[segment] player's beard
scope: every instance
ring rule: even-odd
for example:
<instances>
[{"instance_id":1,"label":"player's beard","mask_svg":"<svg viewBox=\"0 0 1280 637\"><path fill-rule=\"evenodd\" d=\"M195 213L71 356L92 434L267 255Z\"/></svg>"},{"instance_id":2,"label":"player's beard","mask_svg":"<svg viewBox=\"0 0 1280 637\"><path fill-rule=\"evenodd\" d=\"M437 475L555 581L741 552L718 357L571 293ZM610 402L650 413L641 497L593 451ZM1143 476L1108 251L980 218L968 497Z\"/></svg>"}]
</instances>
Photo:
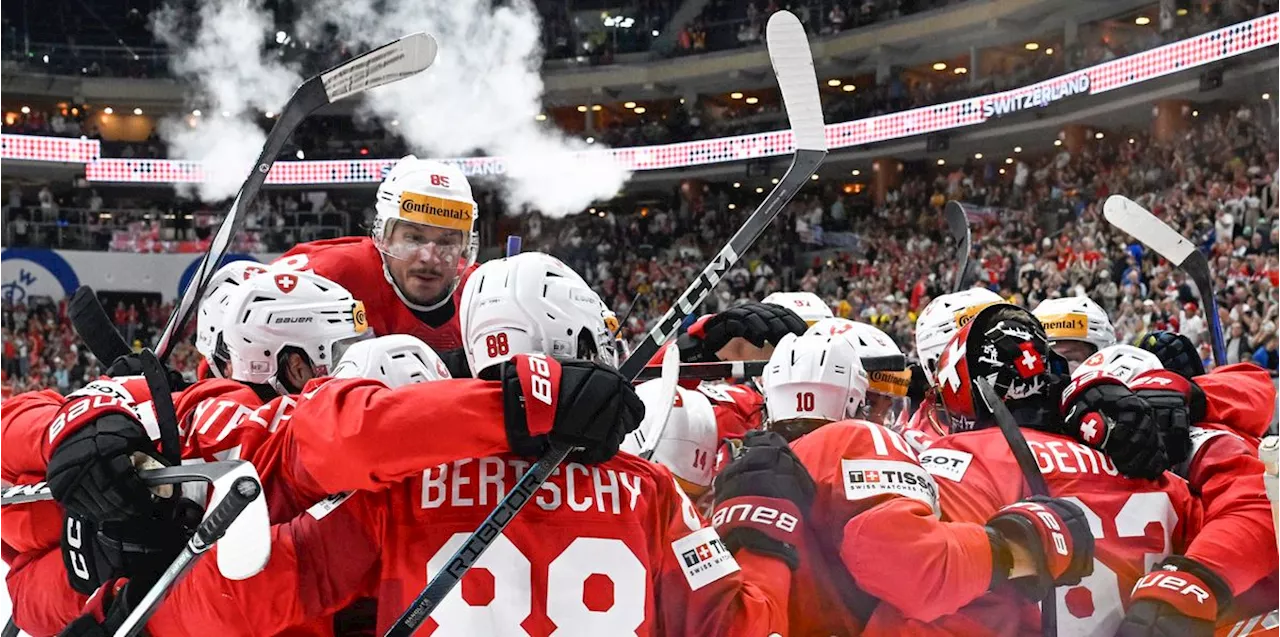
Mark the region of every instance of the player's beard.
<instances>
[{"instance_id":1,"label":"player's beard","mask_svg":"<svg viewBox=\"0 0 1280 637\"><path fill-rule=\"evenodd\" d=\"M432 263L420 263L410 266L405 272L405 280L401 290L412 303L425 306L431 306L440 302L452 289L456 270L452 271L440 264Z\"/></svg>"}]
</instances>

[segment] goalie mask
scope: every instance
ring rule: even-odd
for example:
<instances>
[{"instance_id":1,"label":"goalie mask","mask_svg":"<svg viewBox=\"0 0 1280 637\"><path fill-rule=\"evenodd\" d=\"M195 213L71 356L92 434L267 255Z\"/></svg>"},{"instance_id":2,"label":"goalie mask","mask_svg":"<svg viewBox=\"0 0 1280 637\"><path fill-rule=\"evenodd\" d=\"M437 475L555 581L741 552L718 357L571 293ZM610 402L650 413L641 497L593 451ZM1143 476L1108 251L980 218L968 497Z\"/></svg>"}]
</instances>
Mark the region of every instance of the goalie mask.
<instances>
[{"instance_id":1,"label":"goalie mask","mask_svg":"<svg viewBox=\"0 0 1280 637\"><path fill-rule=\"evenodd\" d=\"M349 346L332 372L334 378L364 378L377 380L392 388L417 383L451 378L449 371L435 351L419 339L411 335L395 334L359 341Z\"/></svg>"},{"instance_id":2,"label":"goalie mask","mask_svg":"<svg viewBox=\"0 0 1280 637\"><path fill-rule=\"evenodd\" d=\"M789 335L778 344L765 367L762 390L768 415L767 429L777 431L790 441L826 423L856 417L867 392L868 382L853 341L843 337L818 334Z\"/></svg>"},{"instance_id":3,"label":"goalie mask","mask_svg":"<svg viewBox=\"0 0 1280 637\"><path fill-rule=\"evenodd\" d=\"M384 270L401 300L413 309L427 311L437 308L450 298L457 286L463 271L475 261L474 232L477 209L468 180L458 167L409 155L399 160L379 186L376 197L374 226L371 233L374 244L384 256Z\"/></svg>"},{"instance_id":4,"label":"goalie mask","mask_svg":"<svg viewBox=\"0 0 1280 637\"><path fill-rule=\"evenodd\" d=\"M195 336L195 348L208 361L210 373L215 377L227 378L229 355L223 333L230 293L250 277L266 272L268 267L253 261L242 260L228 263L214 273L197 312Z\"/></svg>"},{"instance_id":5,"label":"goalie mask","mask_svg":"<svg viewBox=\"0 0 1280 637\"><path fill-rule=\"evenodd\" d=\"M958 331L942 352L937 369L937 384L941 403L950 421L950 433L958 433L994 425L991 413L974 384L974 379L984 377L1022 426L1042 426L1054 421L1048 412L1056 413L1061 378L1050 370L1062 366L1054 362L1042 326L1029 311L1011 304L1001 303L983 308L972 320Z\"/></svg>"},{"instance_id":6,"label":"goalie mask","mask_svg":"<svg viewBox=\"0 0 1280 637\"><path fill-rule=\"evenodd\" d=\"M909 401L907 394L911 378L910 372L906 370L905 358L898 346L887 334L872 325L840 318L827 318L816 323L805 333L842 337L851 340L857 349L860 361L868 379L867 393L857 417L896 430L900 428L900 418L908 415Z\"/></svg>"},{"instance_id":7,"label":"goalie mask","mask_svg":"<svg viewBox=\"0 0 1280 637\"><path fill-rule=\"evenodd\" d=\"M540 353L559 358L591 359L615 367L617 363L614 335L618 321L600 298L578 274L558 259L544 253L528 252L484 263L471 274L463 290L460 312L462 337L470 370L476 375L519 354Z\"/></svg>"},{"instance_id":8,"label":"goalie mask","mask_svg":"<svg viewBox=\"0 0 1280 637\"><path fill-rule=\"evenodd\" d=\"M360 340L371 337L363 304L355 300L347 290L336 283L313 273L300 271L278 272L269 271L248 279L231 291L226 302L224 336L230 363L230 377L241 382L268 385L281 394L296 393L302 387L292 386L280 372L287 353L298 353L304 357L314 377L326 375L348 346Z\"/></svg>"}]
</instances>

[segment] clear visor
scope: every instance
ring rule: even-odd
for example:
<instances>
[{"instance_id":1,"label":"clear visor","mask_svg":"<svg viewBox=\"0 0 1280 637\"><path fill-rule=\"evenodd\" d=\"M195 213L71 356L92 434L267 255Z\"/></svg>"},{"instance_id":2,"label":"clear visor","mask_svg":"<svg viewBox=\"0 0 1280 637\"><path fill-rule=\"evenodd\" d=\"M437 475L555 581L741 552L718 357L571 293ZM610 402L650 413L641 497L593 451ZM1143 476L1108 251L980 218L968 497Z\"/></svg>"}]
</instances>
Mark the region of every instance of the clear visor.
<instances>
[{"instance_id":1,"label":"clear visor","mask_svg":"<svg viewBox=\"0 0 1280 637\"><path fill-rule=\"evenodd\" d=\"M363 333L334 341L331 346L332 352L331 363L327 371L334 369L342 359L348 349L353 345L361 341L373 338L375 334L370 330L365 330Z\"/></svg>"},{"instance_id":2,"label":"clear visor","mask_svg":"<svg viewBox=\"0 0 1280 637\"><path fill-rule=\"evenodd\" d=\"M432 262L453 265L461 269L471 263L473 248L470 232L397 219L387 220L384 230L375 237L378 249L384 254L395 259L419 262Z\"/></svg>"},{"instance_id":3,"label":"clear visor","mask_svg":"<svg viewBox=\"0 0 1280 637\"><path fill-rule=\"evenodd\" d=\"M903 416L908 413L910 401L906 396L897 396L872 392L868 392L859 410L859 418L878 424L895 431L900 430L904 421Z\"/></svg>"}]
</instances>

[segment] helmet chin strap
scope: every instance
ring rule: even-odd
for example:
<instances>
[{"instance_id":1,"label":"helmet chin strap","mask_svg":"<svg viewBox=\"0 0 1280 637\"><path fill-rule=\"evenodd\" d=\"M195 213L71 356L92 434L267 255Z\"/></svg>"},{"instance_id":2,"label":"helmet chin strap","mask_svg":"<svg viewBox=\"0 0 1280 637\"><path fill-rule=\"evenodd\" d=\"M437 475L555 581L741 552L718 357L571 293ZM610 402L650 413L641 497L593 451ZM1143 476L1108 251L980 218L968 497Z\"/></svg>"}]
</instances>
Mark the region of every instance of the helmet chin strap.
<instances>
[{"instance_id":1,"label":"helmet chin strap","mask_svg":"<svg viewBox=\"0 0 1280 637\"><path fill-rule=\"evenodd\" d=\"M415 303L409 300L400 288L392 276L386 263L387 256L383 255L383 273L386 280L391 286L400 300L411 309L420 312L429 312L438 309L451 299L453 293L457 287L459 278L455 277L452 283L449 287L442 295L440 299L434 303L429 305L423 305Z\"/></svg>"}]
</instances>

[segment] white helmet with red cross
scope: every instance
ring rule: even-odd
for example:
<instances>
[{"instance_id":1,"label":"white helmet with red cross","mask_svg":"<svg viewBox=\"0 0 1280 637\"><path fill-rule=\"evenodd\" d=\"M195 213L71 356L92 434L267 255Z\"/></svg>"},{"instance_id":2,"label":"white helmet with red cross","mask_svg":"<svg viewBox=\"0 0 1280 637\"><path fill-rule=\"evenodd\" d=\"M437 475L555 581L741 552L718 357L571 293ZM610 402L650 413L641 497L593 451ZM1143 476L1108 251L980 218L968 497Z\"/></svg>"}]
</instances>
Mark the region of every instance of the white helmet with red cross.
<instances>
[{"instance_id":1,"label":"white helmet with red cross","mask_svg":"<svg viewBox=\"0 0 1280 637\"><path fill-rule=\"evenodd\" d=\"M395 259L428 259L444 261L451 267L457 266L453 281L447 289L451 293L456 286L462 271L475 261L474 237L477 208L468 179L457 166L437 161L420 159L409 154L398 161L378 187L375 206L375 218L371 234L374 244L385 257ZM399 224L410 224L397 231Z\"/></svg>"},{"instance_id":2,"label":"white helmet with red cross","mask_svg":"<svg viewBox=\"0 0 1280 637\"><path fill-rule=\"evenodd\" d=\"M228 263L216 271L199 306L196 323L195 346L198 352L208 361L210 372L216 377L224 377L224 370L229 357L223 337L226 310L230 293L249 278L267 271L267 267L255 261L241 260Z\"/></svg>"},{"instance_id":3,"label":"white helmet with red cross","mask_svg":"<svg viewBox=\"0 0 1280 637\"><path fill-rule=\"evenodd\" d=\"M639 427L642 437L627 435L621 446L621 450L638 455L642 450L639 440L662 434L661 438L653 448L652 461L663 465L670 470L686 493L695 498L706 492L712 482L714 461L719 441L715 413L709 399L699 391L676 386L673 406L669 413L666 423L658 422L659 414L666 413L661 402L672 397L662 394L660 380L655 379L636 386L636 392L646 406L646 416Z\"/></svg>"}]
</instances>

